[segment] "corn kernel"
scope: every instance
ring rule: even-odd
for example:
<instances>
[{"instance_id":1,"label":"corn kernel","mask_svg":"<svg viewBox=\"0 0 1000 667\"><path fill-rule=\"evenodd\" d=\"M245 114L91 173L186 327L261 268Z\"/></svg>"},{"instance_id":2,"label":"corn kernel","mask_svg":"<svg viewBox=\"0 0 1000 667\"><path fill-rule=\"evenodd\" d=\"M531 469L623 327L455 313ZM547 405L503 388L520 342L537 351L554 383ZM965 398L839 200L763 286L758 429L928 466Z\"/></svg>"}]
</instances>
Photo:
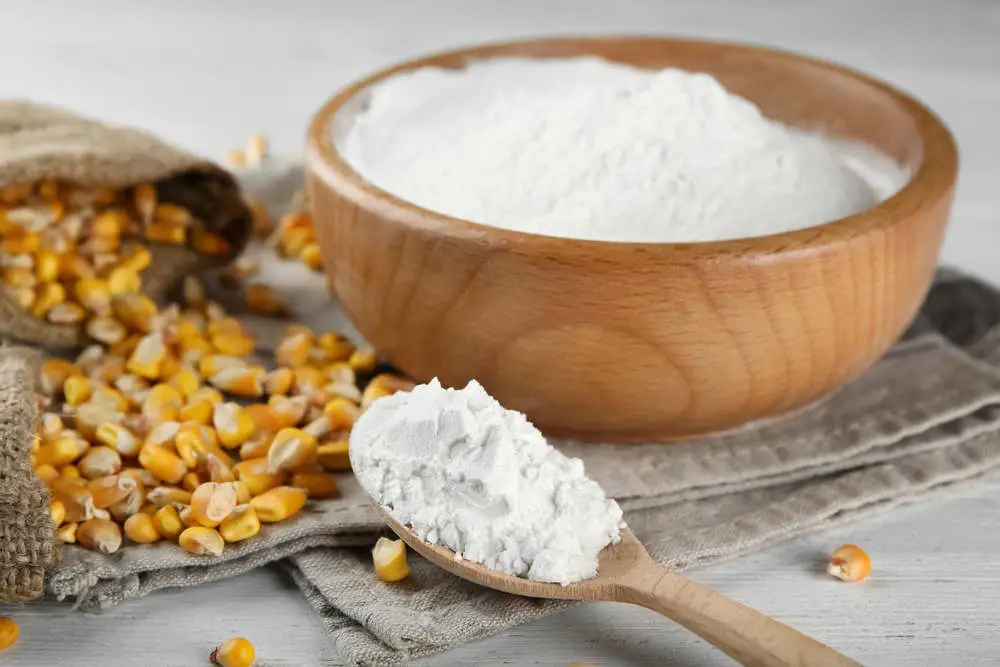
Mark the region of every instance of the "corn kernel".
<instances>
[{"instance_id":1,"label":"corn kernel","mask_svg":"<svg viewBox=\"0 0 1000 667\"><path fill-rule=\"evenodd\" d=\"M49 514L54 527L60 526L65 521L66 510L64 505L59 500L54 500L49 503Z\"/></svg>"},{"instance_id":2,"label":"corn kernel","mask_svg":"<svg viewBox=\"0 0 1000 667\"><path fill-rule=\"evenodd\" d=\"M324 265L321 251L318 244L312 242L306 244L300 252L299 257L300 261L307 267L316 272L322 272Z\"/></svg>"},{"instance_id":3,"label":"corn kernel","mask_svg":"<svg viewBox=\"0 0 1000 667\"><path fill-rule=\"evenodd\" d=\"M210 383L223 391L242 397L257 397L263 395L263 374L259 369L248 367L242 368L232 367L223 369L210 378Z\"/></svg>"},{"instance_id":4,"label":"corn kernel","mask_svg":"<svg viewBox=\"0 0 1000 667\"><path fill-rule=\"evenodd\" d=\"M119 522L123 522L131 516L139 513L144 502L142 489L135 485L123 499L107 508L113 518ZM131 478L124 478L133 481Z\"/></svg>"},{"instance_id":5,"label":"corn kernel","mask_svg":"<svg viewBox=\"0 0 1000 667\"><path fill-rule=\"evenodd\" d=\"M94 518L86 520L79 524L76 533L77 542L86 548L106 554L116 553L121 546L122 538L121 530L116 522L106 519Z\"/></svg>"},{"instance_id":6,"label":"corn kernel","mask_svg":"<svg viewBox=\"0 0 1000 667\"><path fill-rule=\"evenodd\" d=\"M90 493L94 507L98 509L105 509L121 501L138 489L138 484L134 477L114 474L94 479L87 484L87 489Z\"/></svg>"},{"instance_id":7,"label":"corn kernel","mask_svg":"<svg viewBox=\"0 0 1000 667\"><path fill-rule=\"evenodd\" d=\"M69 377L82 375L82 371L73 363L63 359L53 358L49 358L44 361L41 368L41 388L48 395L53 395L57 391L61 390L65 382Z\"/></svg>"},{"instance_id":8,"label":"corn kernel","mask_svg":"<svg viewBox=\"0 0 1000 667\"><path fill-rule=\"evenodd\" d=\"M253 353L255 345L254 339L241 330L237 331L234 330L224 331L215 332L210 334L210 342L217 352L223 355L238 357L245 357Z\"/></svg>"},{"instance_id":9,"label":"corn kernel","mask_svg":"<svg viewBox=\"0 0 1000 667\"><path fill-rule=\"evenodd\" d=\"M222 445L231 449L241 445L253 432L255 427L253 419L244 412L238 404L230 402L217 404L214 409L213 424L217 432Z\"/></svg>"},{"instance_id":10,"label":"corn kernel","mask_svg":"<svg viewBox=\"0 0 1000 667\"><path fill-rule=\"evenodd\" d=\"M177 504L188 505L191 500L191 492L180 488L167 486L159 486L152 489L147 496L148 501L160 507Z\"/></svg>"},{"instance_id":11,"label":"corn kernel","mask_svg":"<svg viewBox=\"0 0 1000 667\"><path fill-rule=\"evenodd\" d=\"M91 448L80 460L77 466L82 476L88 479L94 479L116 474L121 468L122 462L119 453L110 447L101 446Z\"/></svg>"},{"instance_id":12,"label":"corn kernel","mask_svg":"<svg viewBox=\"0 0 1000 667\"><path fill-rule=\"evenodd\" d=\"M155 379L159 377L162 363L167 353L162 334L155 332L144 336L139 342L127 363L127 369L131 372L150 379Z\"/></svg>"},{"instance_id":13,"label":"corn kernel","mask_svg":"<svg viewBox=\"0 0 1000 667\"><path fill-rule=\"evenodd\" d=\"M55 533L56 538L62 543L71 544L76 542L76 532L78 528L78 522L67 522L58 527Z\"/></svg>"},{"instance_id":14,"label":"corn kernel","mask_svg":"<svg viewBox=\"0 0 1000 667\"><path fill-rule=\"evenodd\" d=\"M374 377L366 387L363 393L361 404L363 410L368 408L377 399L394 394L400 391L410 391L414 386L413 381L390 374L381 374Z\"/></svg>"},{"instance_id":15,"label":"corn kernel","mask_svg":"<svg viewBox=\"0 0 1000 667\"><path fill-rule=\"evenodd\" d=\"M409 569L407 564L405 543L401 540L394 540L384 537L380 537L372 551L373 561L376 574L382 581L393 583L400 581L408 577Z\"/></svg>"},{"instance_id":16,"label":"corn kernel","mask_svg":"<svg viewBox=\"0 0 1000 667\"><path fill-rule=\"evenodd\" d=\"M35 270L37 278L44 282L52 282L58 278L60 267L60 259L58 254L54 252L46 250L40 250L35 257Z\"/></svg>"},{"instance_id":17,"label":"corn kernel","mask_svg":"<svg viewBox=\"0 0 1000 667\"><path fill-rule=\"evenodd\" d=\"M233 511L237 503L237 494L235 488L229 483L220 483L207 482L199 486L192 494L190 505L192 515L199 524L208 527L216 527Z\"/></svg>"},{"instance_id":18,"label":"corn kernel","mask_svg":"<svg viewBox=\"0 0 1000 667\"><path fill-rule=\"evenodd\" d=\"M139 342L142 338L142 334L132 334L127 336L119 342L115 343L108 347L108 352L127 359L132 356Z\"/></svg>"},{"instance_id":19,"label":"corn kernel","mask_svg":"<svg viewBox=\"0 0 1000 667\"><path fill-rule=\"evenodd\" d=\"M306 415L309 407L309 401L304 397L299 396L290 398L282 396L272 396L268 402L268 406L273 414L275 419L281 428L294 426L300 423Z\"/></svg>"},{"instance_id":20,"label":"corn kernel","mask_svg":"<svg viewBox=\"0 0 1000 667\"><path fill-rule=\"evenodd\" d=\"M244 505L248 504L252 496L250 492L249 488L245 482L241 480L238 480L233 482L234 489L236 490L237 496L238 507Z\"/></svg>"},{"instance_id":21,"label":"corn kernel","mask_svg":"<svg viewBox=\"0 0 1000 667\"><path fill-rule=\"evenodd\" d=\"M85 330L88 336L97 341L106 345L112 345L125 339L127 334L125 327L117 321L109 317L98 316L91 318L85 326Z\"/></svg>"},{"instance_id":22,"label":"corn kernel","mask_svg":"<svg viewBox=\"0 0 1000 667\"><path fill-rule=\"evenodd\" d=\"M37 465L34 470L35 474L41 481L47 485L51 485L52 482L60 476L60 474L56 467L47 463L45 464Z\"/></svg>"},{"instance_id":23,"label":"corn kernel","mask_svg":"<svg viewBox=\"0 0 1000 667\"><path fill-rule=\"evenodd\" d=\"M193 471L185 474L181 481L181 487L185 490L189 491L193 493L204 481L199 477L198 473Z\"/></svg>"},{"instance_id":24,"label":"corn kernel","mask_svg":"<svg viewBox=\"0 0 1000 667\"><path fill-rule=\"evenodd\" d=\"M187 471L187 467L182 459L160 446L147 444L139 451L139 463L159 479L172 484L178 483Z\"/></svg>"},{"instance_id":25,"label":"corn kernel","mask_svg":"<svg viewBox=\"0 0 1000 667\"><path fill-rule=\"evenodd\" d=\"M185 405L183 398L176 388L165 383L158 383L150 389L143 402L141 412L145 415L158 422L177 421L179 410Z\"/></svg>"},{"instance_id":26,"label":"corn kernel","mask_svg":"<svg viewBox=\"0 0 1000 667\"><path fill-rule=\"evenodd\" d=\"M45 283L38 288L35 299L32 306L31 312L35 317L40 318L44 316L55 306L65 301L66 297L65 288L59 283Z\"/></svg>"},{"instance_id":27,"label":"corn kernel","mask_svg":"<svg viewBox=\"0 0 1000 667\"><path fill-rule=\"evenodd\" d=\"M145 238L156 243L181 244L185 243L187 234L187 229L183 226L173 224L161 221L153 221L146 226L145 233Z\"/></svg>"},{"instance_id":28,"label":"corn kernel","mask_svg":"<svg viewBox=\"0 0 1000 667\"><path fill-rule=\"evenodd\" d=\"M168 383L176 389L186 399L199 389L201 384L197 373L191 368L183 365L178 371L171 375Z\"/></svg>"},{"instance_id":29,"label":"corn kernel","mask_svg":"<svg viewBox=\"0 0 1000 667\"><path fill-rule=\"evenodd\" d=\"M26 234L23 233L6 236L0 242L0 251L7 255L15 255L33 253L39 249L39 237L35 234Z\"/></svg>"},{"instance_id":30,"label":"corn kernel","mask_svg":"<svg viewBox=\"0 0 1000 667\"><path fill-rule=\"evenodd\" d=\"M247 640L243 638L234 638L226 641L214 650L209 657L210 662L221 667L251 667L255 659L255 651L251 643Z\"/></svg>"},{"instance_id":31,"label":"corn kernel","mask_svg":"<svg viewBox=\"0 0 1000 667\"><path fill-rule=\"evenodd\" d=\"M0 620L0 652L4 651L11 647L16 642L19 635L19 629L18 625L13 619L3 616ZM252 664L253 656L253 650L251 646L249 655L251 661L242 663L247 667ZM241 663L235 663L226 667L234 667ZM240 640L228 640L231 642Z\"/></svg>"},{"instance_id":32,"label":"corn kernel","mask_svg":"<svg viewBox=\"0 0 1000 667\"><path fill-rule=\"evenodd\" d=\"M193 526L185 529L180 534L178 539L180 546L190 553L197 555L208 555L216 557L221 555L224 549L224 542L222 536L212 528L201 526Z\"/></svg>"},{"instance_id":33,"label":"corn kernel","mask_svg":"<svg viewBox=\"0 0 1000 667\"><path fill-rule=\"evenodd\" d=\"M158 509L153 516L153 521L157 531L163 539L176 542L184 527L180 519L176 508L172 505L166 505Z\"/></svg>"},{"instance_id":34,"label":"corn kernel","mask_svg":"<svg viewBox=\"0 0 1000 667\"><path fill-rule=\"evenodd\" d=\"M224 238L198 226L193 229L191 239L191 247L201 254L214 255L226 255L232 252L232 246Z\"/></svg>"},{"instance_id":35,"label":"corn kernel","mask_svg":"<svg viewBox=\"0 0 1000 667\"><path fill-rule=\"evenodd\" d=\"M126 293L119 293L114 295L111 301L112 310L115 317L131 330L146 334L153 332L153 325L159 312L155 303L148 297L142 294Z\"/></svg>"},{"instance_id":36,"label":"corn kernel","mask_svg":"<svg viewBox=\"0 0 1000 667\"><path fill-rule=\"evenodd\" d=\"M339 493L335 478L332 474L325 472L300 471L292 474L289 484L294 487L305 489L309 498L318 499L323 499L337 497Z\"/></svg>"},{"instance_id":37,"label":"corn kernel","mask_svg":"<svg viewBox=\"0 0 1000 667\"><path fill-rule=\"evenodd\" d=\"M864 550L855 545L848 544L840 547L833 552L827 564L827 572L831 575L847 582L855 582L867 579L871 571L871 563L870 558Z\"/></svg>"},{"instance_id":38,"label":"corn kernel","mask_svg":"<svg viewBox=\"0 0 1000 667\"><path fill-rule=\"evenodd\" d=\"M316 455L316 458L319 464L328 471L337 472L345 472L351 470L349 455L349 444L348 440L339 440L341 441L327 442L319 445Z\"/></svg>"},{"instance_id":39,"label":"corn kernel","mask_svg":"<svg viewBox=\"0 0 1000 667\"><path fill-rule=\"evenodd\" d=\"M253 507L246 505L241 505L236 507L221 523L218 530L227 544L245 540L258 534L261 526Z\"/></svg>"},{"instance_id":40,"label":"corn kernel","mask_svg":"<svg viewBox=\"0 0 1000 667\"><path fill-rule=\"evenodd\" d=\"M134 467L130 468L123 468L119 473L120 476L132 478L137 484L140 489L152 488L158 485L159 481L151 472L144 468L139 467L137 468Z\"/></svg>"},{"instance_id":41,"label":"corn kernel","mask_svg":"<svg viewBox=\"0 0 1000 667\"><path fill-rule=\"evenodd\" d=\"M71 464L63 465L59 470L60 479L75 480L81 480L82 478L77 467Z\"/></svg>"},{"instance_id":42,"label":"corn kernel","mask_svg":"<svg viewBox=\"0 0 1000 667\"><path fill-rule=\"evenodd\" d=\"M246 155L242 149L230 149L226 155L226 164L230 167L242 167L246 166Z\"/></svg>"},{"instance_id":43,"label":"corn kernel","mask_svg":"<svg viewBox=\"0 0 1000 667\"><path fill-rule=\"evenodd\" d=\"M141 279L138 273L130 267L120 266L111 271L107 279L108 288L112 295L117 295L131 293L138 293L141 289Z\"/></svg>"},{"instance_id":44,"label":"corn kernel","mask_svg":"<svg viewBox=\"0 0 1000 667\"><path fill-rule=\"evenodd\" d=\"M75 426L80 435L89 440L96 439L96 430L104 422L120 423L124 419L124 414L116 411L112 408L106 405L86 403L77 407L75 417Z\"/></svg>"},{"instance_id":45,"label":"corn kernel","mask_svg":"<svg viewBox=\"0 0 1000 667\"><path fill-rule=\"evenodd\" d=\"M124 251L120 257L120 266L136 273L139 273L148 268L152 261L152 256L150 251L145 247L138 244L134 244Z\"/></svg>"},{"instance_id":46,"label":"corn kernel","mask_svg":"<svg viewBox=\"0 0 1000 667\"><path fill-rule=\"evenodd\" d=\"M85 454L89 448L89 443L76 435L61 436L55 440L41 445L35 455L36 466L48 465L54 467L72 463Z\"/></svg>"},{"instance_id":47,"label":"corn kernel","mask_svg":"<svg viewBox=\"0 0 1000 667\"><path fill-rule=\"evenodd\" d=\"M300 511L304 506L307 500L307 492L303 489L287 486L279 486L268 490L252 498L249 503L255 510L260 521L264 523L271 523L284 520Z\"/></svg>"},{"instance_id":48,"label":"corn kernel","mask_svg":"<svg viewBox=\"0 0 1000 667\"><path fill-rule=\"evenodd\" d=\"M324 357L327 362L348 362L355 349L354 345L343 335L331 332L327 332L319 336L316 343L318 348L323 352Z\"/></svg>"},{"instance_id":49,"label":"corn kernel","mask_svg":"<svg viewBox=\"0 0 1000 667\"><path fill-rule=\"evenodd\" d=\"M292 428L285 428L278 432L272 443L267 456L268 465L267 472L272 474L291 471L310 463L315 457L318 446L316 438L300 429Z\"/></svg>"},{"instance_id":50,"label":"corn kernel","mask_svg":"<svg viewBox=\"0 0 1000 667\"><path fill-rule=\"evenodd\" d=\"M34 289L30 287L11 287L9 286L4 288L4 292L18 304L22 309L30 311L36 297L36 293Z\"/></svg>"},{"instance_id":51,"label":"corn kernel","mask_svg":"<svg viewBox=\"0 0 1000 667\"><path fill-rule=\"evenodd\" d=\"M245 292L245 302L250 311L260 315L275 317L287 317L291 311L290 307L282 295L271 287L262 283L254 283L247 286Z\"/></svg>"},{"instance_id":52,"label":"corn kernel","mask_svg":"<svg viewBox=\"0 0 1000 667\"><path fill-rule=\"evenodd\" d=\"M119 392L111 387L101 386L95 389L88 402L92 405L97 405L106 407L116 412L126 412L129 408L129 401Z\"/></svg>"},{"instance_id":53,"label":"corn kernel","mask_svg":"<svg viewBox=\"0 0 1000 667\"><path fill-rule=\"evenodd\" d=\"M264 384L265 392L270 395L284 395L288 393L292 386L294 378L294 373L290 368L284 367L280 367L269 372L265 377Z\"/></svg>"},{"instance_id":54,"label":"corn kernel","mask_svg":"<svg viewBox=\"0 0 1000 667\"><path fill-rule=\"evenodd\" d=\"M139 544L149 544L158 541L161 537L152 516L141 513L137 513L127 518L124 523L124 532L126 537L133 542Z\"/></svg>"},{"instance_id":55,"label":"corn kernel","mask_svg":"<svg viewBox=\"0 0 1000 667\"><path fill-rule=\"evenodd\" d=\"M155 426L147 435L144 442L145 445L155 445L172 447L174 439L180 428L181 424L175 421L165 421Z\"/></svg>"},{"instance_id":56,"label":"corn kernel","mask_svg":"<svg viewBox=\"0 0 1000 667\"><path fill-rule=\"evenodd\" d=\"M181 408L179 412L179 419L183 422L192 421L201 424L208 424L212 419L214 411L212 403L205 401L190 402Z\"/></svg>"},{"instance_id":57,"label":"corn kernel","mask_svg":"<svg viewBox=\"0 0 1000 667\"><path fill-rule=\"evenodd\" d=\"M255 434L240 446L239 455L241 459L250 459L266 457L270 448L273 438L273 432L269 431L262 431Z\"/></svg>"},{"instance_id":58,"label":"corn kernel","mask_svg":"<svg viewBox=\"0 0 1000 667\"><path fill-rule=\"evenodd\" d=\"M108 209L96 215L90 222L88 226L87 233L91 235L110 237L118 237L130 227L131 221L127 213L123 209L117 208Z\"/></svg>"},{"instance_id":59,"label":"corn kernel","mask_svg":"<svg viewBox=\"0 0 1000 667\"><path fill-rule=\"evenodd\" d=\"M199 455L199 469L207 473L209 481L216 483L226 483L233 482L237 479L232 469L212 454L202 452Z\"/></svg>"},{"instance_id":60,"label":"corn kernel","mask_svg":"<svg viewBox=\"0 0 1000 667\"><path fill-rule=\"evenodd\" d=\"M283 338L278 344L275 351L275 357L278 364L294 368L302 366L307 363L312 345L312 339L310 335L305 333L294 333Z\"/></svg>"},{"instance_id":61,"label":"corn kernel","mask_svg":"<svg viewBox=\"0 0 1000 667\"><path fill-rule=\"evenodd\" d=\"M2 281L5 285L10 287L33 288L38 285L38 280L34 271L30 268L13 266L7 266L2 271Z\"/></svg>"},{"instance_id":62,"label":"corn kernel","mask_svg":"<svg viewBox=\"0 0 1000 667\"><path fill-rule=\"evenodd\" d=\"M155 207L153 217L158 220L168 223L177 225L186 226L192 224L192 217L190 212L185 208L179 205L167 202L159 202Z\"/></svg>"}]
</instances>

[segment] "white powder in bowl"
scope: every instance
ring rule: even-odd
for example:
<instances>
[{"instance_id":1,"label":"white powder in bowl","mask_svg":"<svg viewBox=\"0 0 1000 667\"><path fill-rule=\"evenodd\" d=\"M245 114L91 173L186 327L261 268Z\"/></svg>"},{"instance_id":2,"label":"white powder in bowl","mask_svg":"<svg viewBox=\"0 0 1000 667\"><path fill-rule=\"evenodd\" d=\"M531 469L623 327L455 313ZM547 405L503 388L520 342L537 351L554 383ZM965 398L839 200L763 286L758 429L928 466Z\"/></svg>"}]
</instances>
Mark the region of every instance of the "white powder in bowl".
<instances>
[{"instance_id":1,"label":"white powder in bowl","mask_svg":"<svg viewBox=\"0 0 1000 667\"><path fill-rule=\"evenodd\" d=\"M349 435L351 465L363 488L399 522L410 526L419 539L449 548L461 557L492 569L535 580L565 584L595 576L599 551L621 539L622 511L585 472L582 461L564 456L552 447L523 414L505 409L474 380L461 390L445 389L436 381L377 400L360 418Z\"/></svg>"},{"instance_id":2,"label":"white powder in bowl","mask_svg":"<svg viewBox=\"0 0 1000 667\"><path fill-rule=\"evenodd\" d=\"M813 226L864 210L892 194L908 180L906 170L879 155L880 182L874 185L846 163L837 142L765 119L754 104L725 90L712 76L671 69L651 72L594 58L564 59L493 59L476 62L461 70L424 68L395 75L371 88L368 104L340 142L344 157L367 180L389 192L433 211L492 226L559 237L616 241L687 242L749 237Z\"/></svg>"}]
</instances>

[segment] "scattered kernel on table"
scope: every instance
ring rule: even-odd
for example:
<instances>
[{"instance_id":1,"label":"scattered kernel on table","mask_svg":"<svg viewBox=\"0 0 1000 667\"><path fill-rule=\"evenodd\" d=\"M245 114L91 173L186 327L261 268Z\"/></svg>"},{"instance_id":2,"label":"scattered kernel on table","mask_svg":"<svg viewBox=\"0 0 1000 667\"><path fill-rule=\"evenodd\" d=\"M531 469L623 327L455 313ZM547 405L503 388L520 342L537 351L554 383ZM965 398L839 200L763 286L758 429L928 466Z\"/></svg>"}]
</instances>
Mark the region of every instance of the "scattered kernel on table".
<instances>
[{"instance_id":1,"label":"scattered kernel on table","mask_svg":"<svg viewBox=\"0 0 1000 667\"><path fill-rule=\"evenodd\" d=\"M2 617L0 620L0 651L3 651L11 647L17 640L19 633L19 628L17 623L12 619L8 617Z\"/></svg>"},{"instance_id":2,"label":"scattered kernel on table","mask_svg":"<svg viewBox=\"0 0 1000 667\"><path fill-rule=\"evenodd\" d=\"M255 651L251 643L246 638L234 638L226 641L214 650L209 657L210 662L221 667L251 667L255 659Z\"/></svg>"},{"instance_id":3,"label":"scattered kernel on table","mask_svg":"<svg viewBox=\"0 0 1000 667\"><path fill-rule=\"evenodd\" d=\"M380 579L386 582L398 582L409 576L409 570L406 557L406 547L402 540L394 540L381 536L372 550L373 561L376 574Z\"/></svg>"},{"instance_id":4,"label":"scattered kernel on table","mask_svg":"<svg viewBox=\"0 0 1000 667\"><path fill-rule=\"evenodd\" d=\"M871 563L870 558L864 550L855 545L847 544L836 549L830 557L827 564L827 572L831 575L847 582L855 582L867 579L871 571Z\"/></svg>"}]
</instances>

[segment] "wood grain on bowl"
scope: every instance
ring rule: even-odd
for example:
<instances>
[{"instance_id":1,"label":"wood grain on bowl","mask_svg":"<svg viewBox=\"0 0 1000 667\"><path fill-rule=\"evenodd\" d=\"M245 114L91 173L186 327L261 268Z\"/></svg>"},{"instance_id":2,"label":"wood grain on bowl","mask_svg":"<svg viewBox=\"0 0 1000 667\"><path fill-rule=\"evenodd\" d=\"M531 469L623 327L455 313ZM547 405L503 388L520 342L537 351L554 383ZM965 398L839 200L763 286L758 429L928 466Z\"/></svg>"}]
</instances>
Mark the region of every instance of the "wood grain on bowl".
<instances>
[{"instance_id":1,"label":"wood grain on bowl","mask_svg":"<svg viewBox=\"0 0 1000 667\"><path fill-rule=\"evenodd\" d=\"M859 374L889 348L914 316L931 282L949 213L957 170L957 155L952 136L930 111L905 94L854 71L800 56L748 46L657 38L565 38L492 45L428 57L388 69L341 91L317 113L310 128L306 154L309 190L329 280L359 332L403 370L422 382L436 376L450 386L476 378L507 407L523 411L547 433L614 442L673 439L725 429L811 403ZM359 177L337 152L337 138L363 106L365 88L397 71L428 65L457 67L471 59L499 56L566 57L587 54L650 68L675 67L711 73L730 90L755 102L768 117L842 138L865 141L913 169L913 179L899 193L870 210L819 226L765 237L690 244L615 243L543 237L479 225L431 212L390 195Z\"/></svg>"}]
</instances>

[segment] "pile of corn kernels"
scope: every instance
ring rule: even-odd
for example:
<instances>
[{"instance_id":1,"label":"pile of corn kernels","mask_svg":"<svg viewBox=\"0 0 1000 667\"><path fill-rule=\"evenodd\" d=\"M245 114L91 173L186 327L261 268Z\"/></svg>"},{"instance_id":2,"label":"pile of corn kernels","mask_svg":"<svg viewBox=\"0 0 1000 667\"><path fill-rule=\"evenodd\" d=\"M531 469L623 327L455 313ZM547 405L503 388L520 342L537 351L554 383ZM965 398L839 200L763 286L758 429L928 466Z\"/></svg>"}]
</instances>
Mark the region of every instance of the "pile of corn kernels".
<instances>
[{"instance_id":1,"label":"pile of corn kernels","mask_svg":"<svg viewBox=\"0 0 1000 667\"><path fill-rule=\"evenodd\" d=\"M289 324L268 369L257 360L255 339L242 322L205 297L205 288L195 276L185 279L183 302L160 306L142 293L141 273L152 257L143 240L189 244L199 252L229 252L223 240L204 231L188 210L158 201L152 185L121 191L81 188L47 181L3 190L0 215L4 240L0 251L4 288L37 318L82 326L93 342L74 360L51 358L43 363L41 384L52 405L41 421L32 457L33 469L52 491L50 511L59 541L113 554L127 540L141 545L166 539L195 554L220 555L227 544L252 538L264 523L278 522L297 514L309 500L337 496L334 472L349 470L347 436L356 419L375 399L412 386L405 378L387 374L374 375L376 358L370 349L358 349L341 334L316 332L301 324ZM284 316L289 311L274 291L263 284L246 289L247 304L259 313ZM289 222L278 231L300 229Z\"/></svg>"}]
</instances>

